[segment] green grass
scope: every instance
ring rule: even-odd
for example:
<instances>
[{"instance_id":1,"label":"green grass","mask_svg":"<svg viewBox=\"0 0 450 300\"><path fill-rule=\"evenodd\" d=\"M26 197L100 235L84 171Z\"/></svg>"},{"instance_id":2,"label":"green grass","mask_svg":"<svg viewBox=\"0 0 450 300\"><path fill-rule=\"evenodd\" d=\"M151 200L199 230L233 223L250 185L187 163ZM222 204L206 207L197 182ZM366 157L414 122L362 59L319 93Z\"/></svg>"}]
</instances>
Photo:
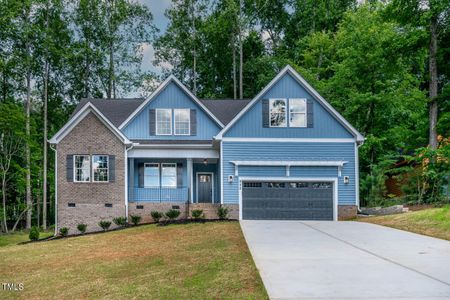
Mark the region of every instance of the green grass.
<instances>
[{"instance_id":1,"label":"green grass","mask_svg":"<svg viewBox=\"0 0 450 300\"><path fill-rule=\"evenodd\" d=\"M11 245L0 248L0 277L3 282L23 282L25 287L22 292L8 292L7 298L35 299L96 298L121 299L125 298L166 299L267 299L267 295L237 222L215 222L202 224L171 225L163 227L148 225L117 231L22 245Z\"/></svg>"},{"instance_id":2,"label":"green grass","mask_svg":"<svg viewBox=\"0 0 450 300\"><path fill-rule=\"evenodd\" d=\"M433 208L416 211L400 214L385 216L380 216L359 218L358 221L373 223L422 234L443 239L450 240L450 206L446 206L441 208Z\"/></svg>"},{"instance_id":3,"label":"green grass","mask_svg":"<svg viewBox=\"0 0 450 300\"><path fill-rule=\"evenodd\" d=\"M20 231L15 233L7 234L0 234L0 247L2 247L10 245L16 245L19 243L29 241L29 232L27 231ZM52 231L50 232L40 232L40 236L39 237L40 239L44 239L53 236L54 232Z\"/></svg>"}]
</instances>

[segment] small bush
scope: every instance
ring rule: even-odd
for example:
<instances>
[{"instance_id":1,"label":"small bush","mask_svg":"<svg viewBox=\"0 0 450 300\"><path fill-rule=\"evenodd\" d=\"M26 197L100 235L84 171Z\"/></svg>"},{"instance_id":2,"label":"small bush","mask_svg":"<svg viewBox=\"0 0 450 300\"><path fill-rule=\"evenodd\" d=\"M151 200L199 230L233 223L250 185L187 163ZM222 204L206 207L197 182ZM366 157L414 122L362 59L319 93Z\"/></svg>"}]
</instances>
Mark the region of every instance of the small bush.
<instances>
[{"instance_id":1,"label":"small bush","mask_svg":"<svg viewBox=\"0 0 450 300\"><path fill-rule=\"evenodd\" d=\"M111 224L111 223L112 222L103 220L99 222L98 225L105 231L107 231L109 228Z\"/></svg>"},{"instance_id":2,"label":"small bush","mask_svg":"<svg viewBox=\"0 0 450 300\"><path fill-rule=\"evenodd\" d=\"M137 215L131 215L130 218L131 216L131 221L134 225L138 225L139 224L141 220L141 216Z\"/></svg>"},{"instance_id":3,"label":"small bush","mask_svg":"<svg viewBox=\"0 0 450 300\"><path fill-rule=\"evenodd\" d=\"M171 209L165 213L165 216L171 221L172 221L178 218L181 212L179 210L173 209Z\"/></svg>"},{"instance_id":4,"label":"small bush","mask_svg":"<svg viewBox=\"0 0 450 300\"><path fill-rule=\"evenodd\" d=\"M222 220L228 219L228 217L229 209L227 207L223 207L221 206L217 208L217 214L219 219Z\"/></svg>"},{"instance_id":5,"label":"small bush","mask_svg":"<svg viewBox=\"0 0 450 300\"><path fill-rule=\"evenodd\" d=\"M121 227L126 226L127 222L127 221L126 217L116 217L118 218L114 218L113 221L116 225Z\"/></svg>"},{"instance_id":6,"label":"small bush","mask_svg":"<svg viewBox=\"0 0 450 300\"><path fill-rule=\"evenodd\" d=\"M204 219L205 216L204 215L203 210L197 209L196 210L192 210L191 213L193 219L196 220Z\"/></svg>"},{"instance_id":7,"label":"small bush","mask_svg":"<svg viewBox=\"0 0 450 300\"><path fill-rule=\"evenodd\" d=\"M68 235L69 229L70 228L65 227L61 227L59 230L60 235L64 237Z\"/></svg>"},{"instance_id":8,"label":"small bush","mask_svg":"<svg viewBox=\"0 0 450 300\"><path fill-rule=\"evenodd\" d=\"M39 235L40 235L38 227L34 226L33 226L30 231L29 234L29 239L32 241L37 241L39 239Z\"/></svg>"},{"instance_id":9,"label":"small bush","mask_svg":"<svg viewBox=\"0 0 450 300\"><path fill-rule=\"evenodd\" d=\"M83 234L85 233L87 228L87 224L81 223L77 225L77 228L79 232Z\"/></svg>"},{"instance_id":10,"label":"small bush","mask_svg":"<svg viewBox=\"0 0 450 300\"><path fill-rule=\"evenodd\" d=\"M156 223L159 223L160 219L163 217L163 213L156 211L151 211L151 216Z\"/></svg>"}]
</instances>

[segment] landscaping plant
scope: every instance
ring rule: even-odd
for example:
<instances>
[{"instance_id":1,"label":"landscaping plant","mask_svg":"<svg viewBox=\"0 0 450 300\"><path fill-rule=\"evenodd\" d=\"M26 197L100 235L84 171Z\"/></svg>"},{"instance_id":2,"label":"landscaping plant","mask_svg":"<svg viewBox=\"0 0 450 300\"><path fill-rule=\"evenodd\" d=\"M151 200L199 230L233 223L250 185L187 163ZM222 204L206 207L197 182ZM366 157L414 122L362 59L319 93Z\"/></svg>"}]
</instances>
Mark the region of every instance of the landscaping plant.
<instances>
[{"instance_id":1,"label":"landscaping plant","mask_svg":"<svg viewBox=\"0 0 450 300\"><path fill-rule=\"evenodd\" d=\"M179 217L179 216L181 212L179 210L173 209L169 209L171 210L168 210L165 214L166 217L172 222Z\"/></svg>"},{"instance_id":2,"label":"landscaping plant","mask_svg":"<svg viewBox=\"0 0 450 300\"><path fill-rule=\"evenodd\" d=\"M69 229L70 228L65 227L61 227L59 230L60 235L64 237L68 235Z\"/></svg>"},{"instance_id":3,"label":"landscaping plant","mask_svg":"<svg viewBox=\"0 0 450 300\"><path fill-rule=\"evenodd\" d=\"M131 221L135 226L139 224L141 220L141 216L137 215L131 215L130 218L131 216Z\"/></svg>"},{"instance_id":4,"label":"landscaping plant","mask_svg":"<svg viewBox=\"0 0 450 300\"><path fill-rule=\"evenodd\" d=\"M160 219L163 218L164 214L163 216L163 213L156 211L151 211L151 216L156 223L159 223Z\"/></svg>"},{"instance_id":5,"label":"landscaping plant","mask_svg":"<svg viewBox=\"0 0 450 300\"><path fill-rule=\"evenodd\" d=\"M99 222L98 225L105 231L107 231L109 228L111 224L111 222L109 221L103 220Z\"/></svg>"},{"instance_id":6,"label":"landscaping plant","mask_svg":"<svg viewBox=\"0 0 450 300\"><path fill-rule=\"evenodd\" d=\"M83 234L85 233L87 228L87 224L85 224L81 223L77 225L77 228L80 233Z\"/></svg>"},{"instance_id":7,"label":"landscaping plant","mask_svg":"<svg viewBox=\"0 0 450 300\"><path fill-rule=\"evenodd\" d=\"M38 227L34 226L33 226L30 231L29 234L29 239L32 241L37 241L39 238L39 233L40 235Z\"/></svg>"},{"instance_id":8,"label":"landscaping plant","mask_svg":"<svg viewBox=\"0 0 450 300\"><path fill-rule=\"evenodd\" d=\"M197 209L191 211L191 215L194 220L199 220L204 219L205 216L204 215L203 210Z\"/></svg>"},{"instance_id":9,"label":"landscaping plant","mask_svg":"<svg viewBox=\"0 0 450 300\"><path fill-rule=\"evenodd\" d=\"M221 206L217 208L217 214L219 219L222 220L228 219L228 217L229 209L227 207L223 207Z\"/></svg>"},{"instance_id":10,"label":"landscaping plant","mask_svg":"<svg viewBox=\"0 0 450 300\"><path fill-rule=\"evenodd\" d=\"M126 226L127 222L127 221L126 217L117 217L113 219L113 222L118 226L122 227Z\"/></svg>"}]
</instances>

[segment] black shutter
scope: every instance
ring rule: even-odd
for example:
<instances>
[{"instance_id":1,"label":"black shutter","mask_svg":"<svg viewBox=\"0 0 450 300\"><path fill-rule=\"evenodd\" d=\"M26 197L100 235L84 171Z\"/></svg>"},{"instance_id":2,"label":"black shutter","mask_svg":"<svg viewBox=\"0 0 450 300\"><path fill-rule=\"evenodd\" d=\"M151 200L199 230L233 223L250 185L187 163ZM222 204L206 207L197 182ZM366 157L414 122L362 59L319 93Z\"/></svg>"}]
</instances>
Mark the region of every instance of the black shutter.
<instances>
[{"instance_id":1,"label":"black shutter","mask_svg":"<svg viewBox=\"0 0 450 300\"><path fill-rule=\"evenodd\" d=\"M307 128L313 128L314 122L314 103L312 99L307 99Z\"/></svg>"},{"instance_id":2,"label":"black shutter","mask_svg":"<svg viewBox=\"0 0 450 300\"><path fill-rule=\"evenodd\" d=\"M192 136L196 136L197 134L197 124L196 111L195 109L191 109L190 112L190 135Z\"/></svg>"},{"instance_id":3,"label":"black shutter","mask_svg":"<svg viewBox=\"0 0 450 300\"><path fill-rule=\"evenodd\" d=\"M265 128L269 128L269 100L267 99L263 99L262 102L262 126Z\"/></svg>"},{"instance_id":4,"label":"black shutter","mask_svg":"<svg viewBox=\"0 0 450 300\"><path fill-rule=\"evenodd\" d=\"M177 187L182 187L183 185L183 164L181 163L177 163Z\"/></svg>"},{"instance_id":5,"label":"black shutter","mask_svg":"<svg viewBox=\"0 0 450 300\"><path fill-rule=\"evenodd\" d=\"M109 182L115 182L115 155L109 155Z\"/></svg>"},{"instance_id":6,"label":"black shutter","mask_svg":"<svg viewBox=\"0 0 450 300\"><path fill-rule=\"evenodd\" d=\"M66 177L68 182L73 182L73 160L74 156L72 155L67 155L66 160L66 168L67 172Z\"/></svg>"},{"instance_id":7,"label":"black shutter","mask_svg":"<svg viewBox=\"0 0 450 300\"><path fill-rule=\"evenodd\" d=\"M139 163L138 166L138 186L139 188L143 188L144 186L144 163Z\"/></svg>"},{"instance_id":8,"label":"black shutter","mask_svg":"<svg viewBox=\"0 0 450 300\"><path fill-rule=\"evenodd\" d=\"M152 136L156 135L156 114L155 109L150 109L149 112L149 132L150 136Z\"/></svg>"}]
</instances>

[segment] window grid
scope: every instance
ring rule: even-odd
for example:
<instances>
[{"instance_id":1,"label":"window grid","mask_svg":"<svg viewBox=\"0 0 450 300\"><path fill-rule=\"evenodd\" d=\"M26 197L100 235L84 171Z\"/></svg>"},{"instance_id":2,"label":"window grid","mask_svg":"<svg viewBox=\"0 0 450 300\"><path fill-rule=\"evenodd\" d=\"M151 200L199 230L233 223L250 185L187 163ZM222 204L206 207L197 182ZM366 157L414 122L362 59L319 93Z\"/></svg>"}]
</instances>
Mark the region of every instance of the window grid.
<instances>
[{"instance_id":1,"label":"window grid","mask_svg":"<svg viewBox=\"0 0 450 300\"><path fill-rule=\"evenodd\" d=\"M190 109L174 109L174 135L190 135Z\"/></svg>"},{"instance_id":2,"label":"window grid","mask_svg":"<svg viewBox=\"0 0 450 300\"><path fill-rule=\"evenodd\" d=\"M92 166L93 182L108 182L109 180L109 157L106 155L93 155L92 158Z\"/></svg>"},{"instance_id":3,"label":"window grid","mask_svg":"<svg viewBox=\"0 0 450 300\"><path fill-rule=\"evenodd\" d=\"M144 163L144 187L159 187L160 183L159 170L159 164L157 163Z\"/></svg>"},{"instance_id":4,"label":"window grid","mask_svg":"<svg viewBox=\"0 0 450 300\"><path fill-rule=\"evenodd\" d=\"M307 127L307 112L306 99L289 99L289 127Z\"/></svg>"},{"instance_id":5,"label":"window grid","mask_svg":"<svg viewBox=\"0 0 450 300\"><path fill-rule=\"evenodd\" d=\"M176 187L177 185L177 167L176 163L162 163L161 166L161 186L164 187Z\"/></svg>"},{"instance_id":6,"label":"window grid","mask_svg":"<svg viewBox=\"0 0 450 300\"><path fill-rule=\"evenodd\" d=\"M269 121L270 127L287 127L286 116L287 111L286 106L286 99L270 99L269 104Z\"/></svg>"},{"instance_id":7,"label":"window grid","mask_svg":"<svg viewBox=\"0 0 450 300\"><path fill-rule=\"evenodd\" d=\"M74 155L74 182L90 182L90 159L89 155Z\"/></svg>"},{"instance_id":8,"label":"window grid","mask_svg":"<svg viewBox=\"0 0 450 300\"><path fill-rule=\"evenodd\" d=\"M172 110L170 109L156 109L156 134L159 135L172 135Z\"/></svg>"}]
</instances>

